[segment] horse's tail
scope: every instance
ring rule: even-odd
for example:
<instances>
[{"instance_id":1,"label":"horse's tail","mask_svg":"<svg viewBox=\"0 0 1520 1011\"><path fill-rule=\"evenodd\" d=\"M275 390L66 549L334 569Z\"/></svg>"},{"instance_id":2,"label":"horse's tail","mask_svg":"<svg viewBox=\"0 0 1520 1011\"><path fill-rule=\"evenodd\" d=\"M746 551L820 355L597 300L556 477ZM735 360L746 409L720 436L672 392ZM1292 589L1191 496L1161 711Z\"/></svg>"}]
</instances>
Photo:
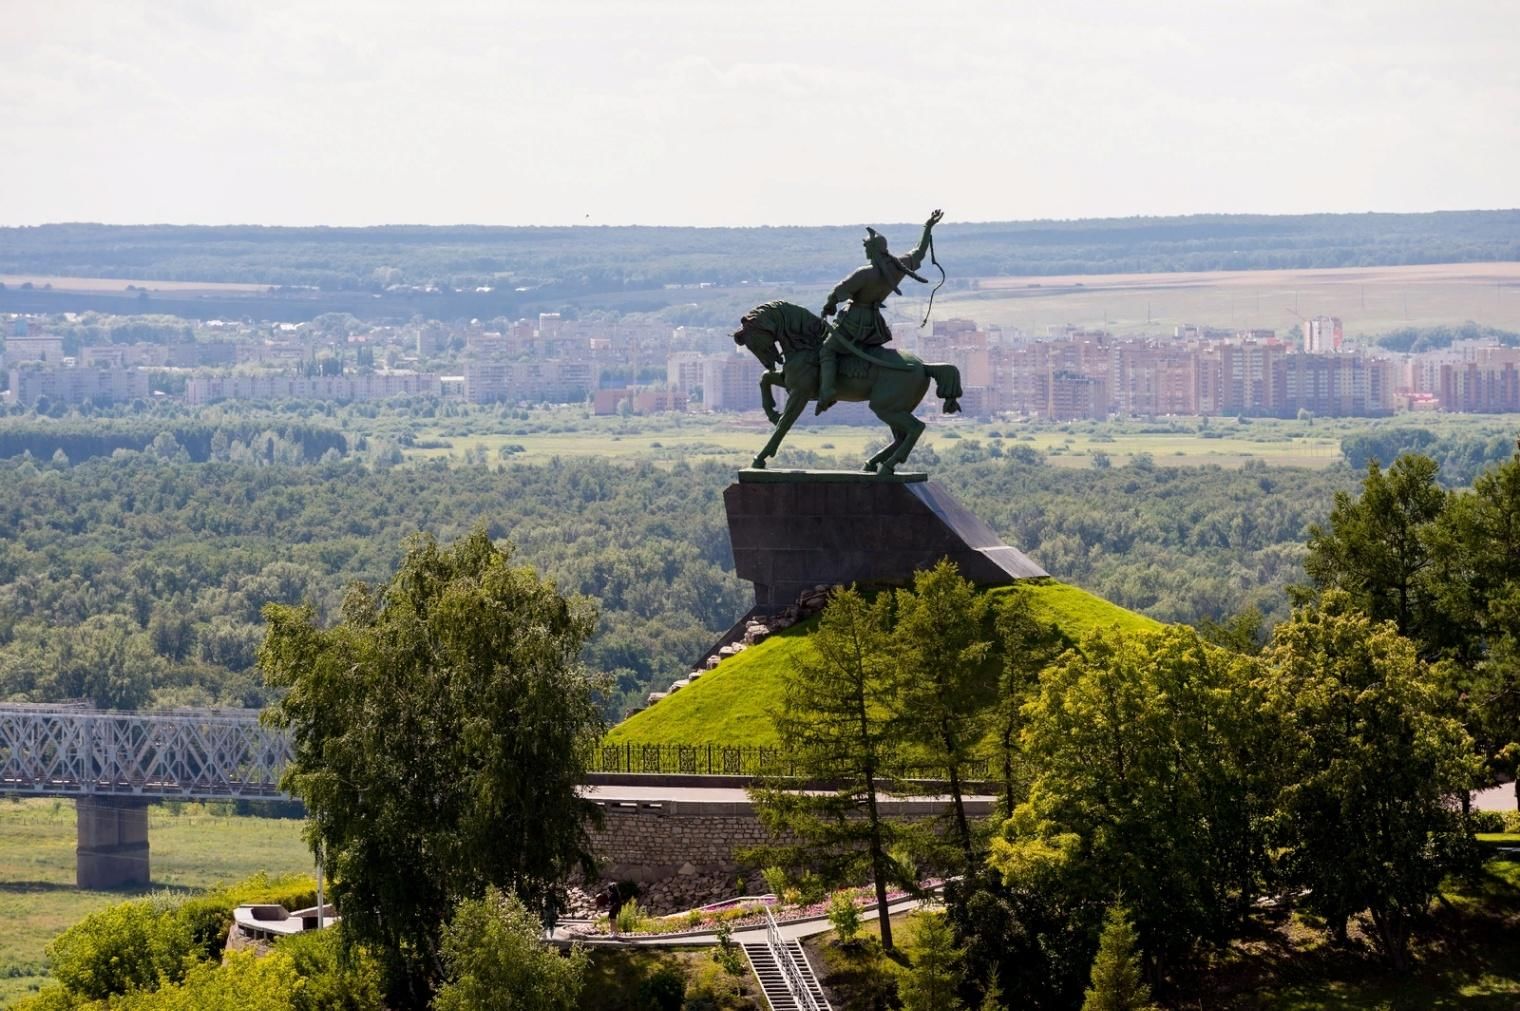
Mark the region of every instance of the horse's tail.
<instances>
[{"instance_id":1,"label":"horse's tail","mask_svg":"<svg viewBox=\"0 0 1520 1011\"><path fill-rule=\"evenodd\" d=\"M963 394L959 370L955 365L947 363L926 364L924 366L926 372L935 381L935 395L944 401L942 411L946 414L959 413L961 409L958 400Z\"/></svg>"}]
</instances>

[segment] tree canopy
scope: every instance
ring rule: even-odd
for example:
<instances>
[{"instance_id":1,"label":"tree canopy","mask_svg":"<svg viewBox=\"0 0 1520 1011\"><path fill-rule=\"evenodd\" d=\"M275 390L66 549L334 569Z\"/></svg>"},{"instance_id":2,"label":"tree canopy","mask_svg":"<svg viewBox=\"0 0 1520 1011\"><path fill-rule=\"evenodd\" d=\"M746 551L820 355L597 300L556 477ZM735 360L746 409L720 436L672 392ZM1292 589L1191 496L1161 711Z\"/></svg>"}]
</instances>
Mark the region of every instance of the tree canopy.
<instances>
[{"instance_id":1,"label":"tree canopy","mask_svg":"<svg viewBox=\"0 0 1520 1011\"><path fill-rule=\"evenodd\" d=\"M595 807L577 796L601 722L593 702L591 681L576 662L594 619L585 603L567 598L478 529L446 549L425 535L411 540L397 573L384 586L354 585L344 602L342 623L320 628L309 606L270 605L258 664L280 695L268 718L291 733L295 757L283 784L308 806L308 837L326 871L348 936L383 954L395 1003L421 1007L441 976L443 927L459 900L481 898L489 886L511 891L541 918L553 914L556 888L574 868L591 869L586 825Z\"/></svg>"}]
</instances>

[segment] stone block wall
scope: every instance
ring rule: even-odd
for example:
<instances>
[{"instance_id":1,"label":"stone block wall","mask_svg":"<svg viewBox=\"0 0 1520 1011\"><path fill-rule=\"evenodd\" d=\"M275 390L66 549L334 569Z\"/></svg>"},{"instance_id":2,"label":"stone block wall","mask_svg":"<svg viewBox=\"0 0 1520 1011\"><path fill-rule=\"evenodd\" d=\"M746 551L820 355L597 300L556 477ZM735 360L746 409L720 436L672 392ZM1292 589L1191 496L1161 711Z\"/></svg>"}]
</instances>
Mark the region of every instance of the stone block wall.
<instances>
[{"instance_id":1,"label":"stone block wall","mask_svg":"<svg viewBox=\"0 0 1520 1011\"><path fill-rule=\"evenodd\" d=\"M748 805L665 802L657 806L646 803L630 806L606 805L602 827L590 830L593 848L607 878L645 883L676 876L721 874L732 880L739 867L738 854L745 849L773 841ZM733 808L737 810L704 810L708 808Z\"/></svg>"},{"instance_id":2,"label":"stone block wall","mask_svg":"<svg viewBox=\"0 0 1520 1011\"><path fill-rule=\"evenodd\" d=\"M647 883L678 876L719 875L730 881L741 868L738 853L753 846L786 841L769 835L748 801L732 802L670 800L607 800L603 804L603 826L591 830L592 845L606 878ZM911 818L932 816L943 811L943 800L925 798L910 800L883 800L879 806L885 816ZM991 810L992 798L977 797L966 799L967 815L980 818Z\"/></svg>"}]
</instances>

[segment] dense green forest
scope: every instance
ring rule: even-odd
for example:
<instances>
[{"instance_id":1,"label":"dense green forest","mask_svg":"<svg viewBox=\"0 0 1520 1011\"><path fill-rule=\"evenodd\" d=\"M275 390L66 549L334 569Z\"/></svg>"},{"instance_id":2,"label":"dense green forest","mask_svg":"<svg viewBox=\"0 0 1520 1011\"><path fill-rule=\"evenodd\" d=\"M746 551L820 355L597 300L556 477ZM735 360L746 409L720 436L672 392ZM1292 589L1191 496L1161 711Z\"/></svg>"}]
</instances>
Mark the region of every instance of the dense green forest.
<instances>
[{"instance_id":1,"label":"dense green forest","mask_svg":"<svg viewBox=\"0 0 1520 1011\"><path fill-rule=\"evenodd\" d=\"M421 529L449 541L480 522L568 591L595 598L602 614L585 660L616 678L609 716L638 701L650 686L680 675L749 604L748 587L734 576L720 492L733 479L730 467L553 461L540 465L450 465L442 461L386 468L352 460L300 465L290 453L233 457L241 462L190 463L185 453L121 452L69 465L43 458L10 460L0 471L0 696L41 700L88 696L113 704L263 704L265 693L253 669L263 603L310 601L331 618L351 580L379 581L398 564L406 535ZM972 444L937 461L935 475L1006 537L1063 579L1165 620L1221 619L1250 604L1273 616L1284 614L1283 587L1300 578L1306 526L1326 515L1335 490L1351 486L1351 472L1134 466L1084 472L1053 468L1026 452L1001 457Z\"/></svg>"},{"instance_id":2,"label":"dense green forest","mask_svg":"<svg viewBox=\"0 0 1520 1011\"><path fill-rule=\"evenodd\" d=\"M375 291L397 284L550 286L567 293L649 288L666 284L834 281L839 270L839 250L859 237L859 226L757 228L396 226L362 228L55 224L0 230L0 273L234 282ZM943 224L937 234L955 247L954 274L968 276L1332 267L1520 259L1520 210L1401 214L1227 215ZM917 240L918 224L875 223L903 250Z\"/></svg>"},{"instance_id":3,"label":"dense green forest","mask_svg":"<svg viewBox=\"0 0 1520 1011\"><path fill-rule=\"evenodd\" d=\"M118 704L263 704L264 692L251 668L265 602L311 601L330 619L351 580L379 580L395 567L406 535L422 530L448 540L480 523L568 591L594 598L602 614L584 659L614 677L607 715L617 716L681 674L750 604L749 588L733 575L721 490L734 478L731 459L680 462L681 454L653 448L602 459L520 456L511 443L430 460L407 456L476 433L618 439L611 425L557 411L458 410L423 399L401 405L289 405L275 412L235 405L215 410L124 406L54 419L30 412L0 426L0 697L47 699L88 696ZM1459 488L1514 452L1514 434L1502 423L1432 419L1430 424L1375 424L1340 435L1346 463L1320 469L1271 466L1251 458L1242 469L1159 465L1141 453L1127 466L1056 467L1019 440L960 438L921 448L914 458L977 514L1060 579L1163 621L1220 621L1253 607L1271 623L1287 616L1286 587L1300 581L1309 524L1325 521L1337 491L1351 488L1373 458L1388 466L1401 452L1422 452L1439 462L1442 483ZM852 461L791 450L787 466L854 466ZM108 667L119 683L92 682Z\"/></svg>"}]
</instances>

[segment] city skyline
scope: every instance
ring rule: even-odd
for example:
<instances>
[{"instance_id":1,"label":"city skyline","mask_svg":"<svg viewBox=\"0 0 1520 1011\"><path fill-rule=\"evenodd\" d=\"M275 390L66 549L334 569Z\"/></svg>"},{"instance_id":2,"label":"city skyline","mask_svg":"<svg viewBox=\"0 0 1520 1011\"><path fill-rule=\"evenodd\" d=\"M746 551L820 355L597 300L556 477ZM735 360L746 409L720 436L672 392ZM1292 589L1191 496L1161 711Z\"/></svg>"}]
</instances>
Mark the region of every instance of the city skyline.
<instances>
[{"instance_id":1,"label":"city skyline","mask_svg":"<svg viewBox=\"0 0 1520 1011\"><path fill-rule=\"evenodd\" d=\"M1219 6L1193 0L1137 6L1099 1L1016 11L1003 4L783 3L756 8L665 0L645 4L521 2L489 9L462 3L142 3L98 5L70 1L17 8L0 43L0 89L11 143L0 191L0 226L62 221L369 225L391 223L763 225L909 221L942 204L952 221L1217 213L1403 211L1514 206L1520 154L1520 71L1511 60L1512 16L1500 2L1310 4L1302 0Z\"/></svg>"}]
</instances>

